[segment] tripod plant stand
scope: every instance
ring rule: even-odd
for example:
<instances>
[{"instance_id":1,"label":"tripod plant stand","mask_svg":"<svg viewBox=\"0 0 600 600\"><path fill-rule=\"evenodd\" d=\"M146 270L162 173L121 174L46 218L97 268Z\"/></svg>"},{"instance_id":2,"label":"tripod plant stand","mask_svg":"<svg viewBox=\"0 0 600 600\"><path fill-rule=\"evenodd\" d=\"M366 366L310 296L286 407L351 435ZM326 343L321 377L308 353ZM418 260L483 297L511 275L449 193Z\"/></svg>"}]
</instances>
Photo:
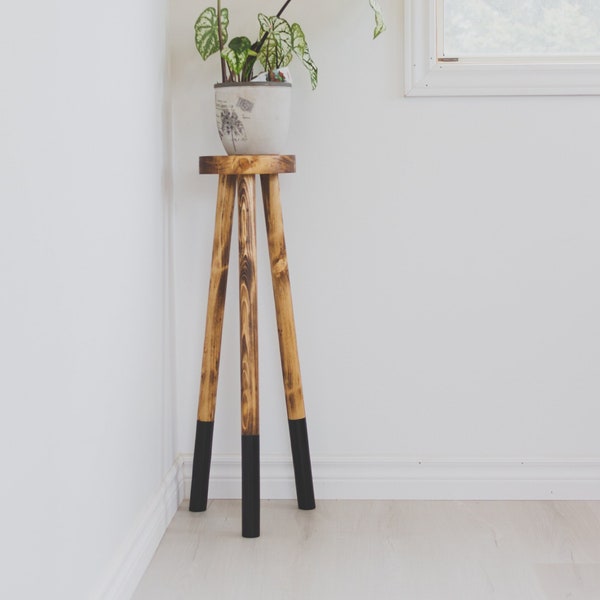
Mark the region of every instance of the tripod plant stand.
<instances>
[{"instance_id":1,"label":"tripod plant stand","mask_svg":"<svg viewBox=\"0 0 600 600\"><path fill-rule=\"evenodd\" d=\"M315 509L315 504L305 412L280 199L279 173L295 173L295 155L231 155L227 156L208 156L200 158L200 174L219 174L216 215L198 410L190 502L189 511L206 511L207 503L221 343L234 207L237 191L239 236L239 290L242 460L242 536L257 538L260 534L260 481L258 347L256 254L256 174L260 176L267 232L278 332L298 506L305 510Z\"/></svg>"}]
</instances>

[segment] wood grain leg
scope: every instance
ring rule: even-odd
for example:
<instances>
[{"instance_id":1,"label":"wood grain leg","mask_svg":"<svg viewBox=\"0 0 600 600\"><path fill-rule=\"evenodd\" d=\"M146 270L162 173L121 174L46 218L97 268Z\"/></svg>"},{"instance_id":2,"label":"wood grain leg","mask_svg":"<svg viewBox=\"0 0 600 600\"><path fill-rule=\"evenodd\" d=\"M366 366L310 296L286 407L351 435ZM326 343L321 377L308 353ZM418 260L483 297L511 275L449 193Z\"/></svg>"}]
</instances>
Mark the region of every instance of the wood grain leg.
<instances>
[{"instance_id":1,"label":"wood grain leg","mask_svg":"<svg viewBox=\"0 0 600 600\"><path fill-rule=\"evenodd\" d=\"M219 179L212 257L211 274L210 278L199 398L197 423L189 510L194 512L206 510L212 447L212 443L223 323L232 228L233 211L235 198L236 177L221 175Z\"/></svg>"},{"instance_id":2,"label":"wood grain leg","mask_svg":"<svg viewBox=\"0 0 600 600\"><path fill-rule=\"evenodd\" d=\"M307 510L315 508L315 504L311 465L306 424L306 418L299 361L290 282L280 197L279 179L277 175L261 175L261 182L270 257L272 279L276 311L281 361L288 417L298 503L299 508Z\"/></svg>"},{"instance_id":3,"label":"wood grain leg","mask_svg":"<svg viewBox=\"0 0 600 600\"><path fill-rule=\"evenodd\" d=\"M239 238L239 265L240 287L239 299L240 327L241 391L242 437L242 537L258 537L260 533L260 484L259 461L259 400L258 377L258 332L257 309L256 256L256 219L255 176L238 176Z\"/></svg>"}]
</instances>

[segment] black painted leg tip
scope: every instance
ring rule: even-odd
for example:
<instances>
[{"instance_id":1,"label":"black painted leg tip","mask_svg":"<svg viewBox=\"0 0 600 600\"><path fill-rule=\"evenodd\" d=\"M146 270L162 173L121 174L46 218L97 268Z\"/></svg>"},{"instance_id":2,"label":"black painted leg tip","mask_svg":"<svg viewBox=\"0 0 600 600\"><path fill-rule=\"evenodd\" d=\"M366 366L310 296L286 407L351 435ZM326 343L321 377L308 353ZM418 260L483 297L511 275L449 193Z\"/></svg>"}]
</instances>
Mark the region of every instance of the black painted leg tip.
<instances>
[{"instance_id":1,"label":"black painted leg tip","mask_svg":"<svg viewBox=\"0 0 600 600\"><path fill-rule=\"evenodd\" d=\"M245 532L243 531L241 536L247 539L254 539L260 537L260 532L253 532L255 531Z\"/></svg>"},{"instance_id":2,"label":"black painted leg tip","mask_svg":"<svg viewBox=\"0 0 600 600\"><path fill-rule=\"evenodd\" d=\"M214 422L207 422L197 421L196 435L192 473L192 478L189 509L190 512L204 512L207 508L208 489L212 449L212 445Z\"/></svg>"},{"instance_id":3,"label":"black painted leg tip","mask_svg":"<svg viewBox=\"0 0 600 600\"><path fill-rule=\"evenodd\" d=\"M297 420L289 420L289 427L294 471L298 506L302 510L313 510L316 506L315 502L309 446L306 419L304 418Z\"/></svg>"},{"instance_id":4,"label":"black painted leg tip","mask_svg":"<svg viewBox=\"0 0 600 600\"><path fill-rule=\"evenodd\" d=\"M247 538L254 538L259 537L260 533L260 452L259 448L260 444L258 435L242 435L242 537Z\"/></svg>"}]
</instances>

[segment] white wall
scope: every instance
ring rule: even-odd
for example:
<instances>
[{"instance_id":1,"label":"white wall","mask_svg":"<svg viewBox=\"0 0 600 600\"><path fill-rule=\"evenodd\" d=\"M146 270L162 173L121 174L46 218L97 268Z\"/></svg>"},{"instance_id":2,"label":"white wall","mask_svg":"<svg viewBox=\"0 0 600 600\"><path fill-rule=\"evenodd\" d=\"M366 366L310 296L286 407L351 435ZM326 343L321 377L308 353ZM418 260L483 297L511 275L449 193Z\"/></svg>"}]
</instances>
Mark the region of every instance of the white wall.
<instances>
[{"instance_id":1,"label":"white wall","mask_svg":"<svg viewBox=\"0 0 600 600\"><path fill-rule=\"evenodd\" d=\"M282 177L287 237L312 449L317 464L330 456L334 480L340 464L358 457L376 466L388 460L506 461L545 459L559 465L598 465L600 285L597 278L600 249L594 170L599 119L596 98L407 99L402 96L402 3L384 1L389 31L376 43L369 42L370 14L366 1L307 1L291 5L288 15L304 24L322 78L313 94L303 73L296 68L295 119L288 149L298 156L298 174ZM2 5L0 279L0 432L2 597L80 599L108 589L131 548L131 538L163 485L177 452L192 452L213 223L215 179L197 176L197 155L222 153L213 124L211 83L217 79L217 63L203 64L193 46L192 25L200 9L192 0L171 1L174 255L170 256L170 140L163 43L166 18L163 1L86 3L56 0ZM262 450L266 458L289 454L265 243L262 233L260 275ZM216 457L239 453L236 269L234 259L227 310L215 447ZM176 331L171 349L170 316L170 261L174 261ZM236 22L254 21L247 2L230 0ZM176 358L176 377L170 378L171 350ZM279 7L269 0L265 12Z\"/></svg>"},{"instance_id":2,"label":"white wall","mask_svg":"<svg viewBox=\"0 0 600 600\"><path fill-rule=\"evenodd\" d=\"M113 564L175 459L165 342L166 318L165 272L167 152L165 142L165 4L162 0L90 3L79 0L32 1L2 4L2 59L0 128L1 200L0 235L0 365L1 563L0 598L42 598L83 600L110 583L119 565Z\"/></svg>"},{"instance_id":3,"label":"white wall","mask_svg":"<svg viewBox=\"0 0 600 600\"><path fill-rule=\"evenodd\" d=\"M286 16L302 23L321 74L319 89L313 93L300 66L295 66L294 120L288 151L297 155L298 174L282 177L284 214L313 457L462 461L537 460L599 464L600 374L600 254L597 155L600 115L596 97L510 98L404 98L403 93L402 2L382 1L389 29L381 39L371 43L371 15L366 0L308 0L291 4ZM193 22L202 8L190 0L173 2L174 205L177 315L178 438L182 452L192 453L198 381L209 270L216 180L197 175L197 155L222 153L213 122L211 85L220 75L216 61L204 64L193 46ZM263 456L289 453L264 234L260 238L261 431ZM239 454L236 268L230 274L215 443L216 455ZM231 19L237 29L255 20L246 1L230 0ZM274 12L280 3L270 0L260 8Z\"/></svg>"}]
</instances>

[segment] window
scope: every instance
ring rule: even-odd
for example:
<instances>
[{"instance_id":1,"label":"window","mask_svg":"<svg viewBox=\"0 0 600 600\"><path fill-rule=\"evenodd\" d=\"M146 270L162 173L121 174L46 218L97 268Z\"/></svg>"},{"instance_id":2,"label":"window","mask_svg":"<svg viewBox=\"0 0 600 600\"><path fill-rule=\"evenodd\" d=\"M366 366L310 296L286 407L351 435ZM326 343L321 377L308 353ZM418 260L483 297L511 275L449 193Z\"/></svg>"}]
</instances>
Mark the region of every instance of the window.
<instances>
[{"instance_id":1,"label":"window","mask_svg":"<svg viewBox=\"0 0 600 600\"><path fill-rule=\"evenodd\" d=\"M596 0L406 0L406 95L569 95L600 94L600 2Z\"/></svg>"}]
</instances>

